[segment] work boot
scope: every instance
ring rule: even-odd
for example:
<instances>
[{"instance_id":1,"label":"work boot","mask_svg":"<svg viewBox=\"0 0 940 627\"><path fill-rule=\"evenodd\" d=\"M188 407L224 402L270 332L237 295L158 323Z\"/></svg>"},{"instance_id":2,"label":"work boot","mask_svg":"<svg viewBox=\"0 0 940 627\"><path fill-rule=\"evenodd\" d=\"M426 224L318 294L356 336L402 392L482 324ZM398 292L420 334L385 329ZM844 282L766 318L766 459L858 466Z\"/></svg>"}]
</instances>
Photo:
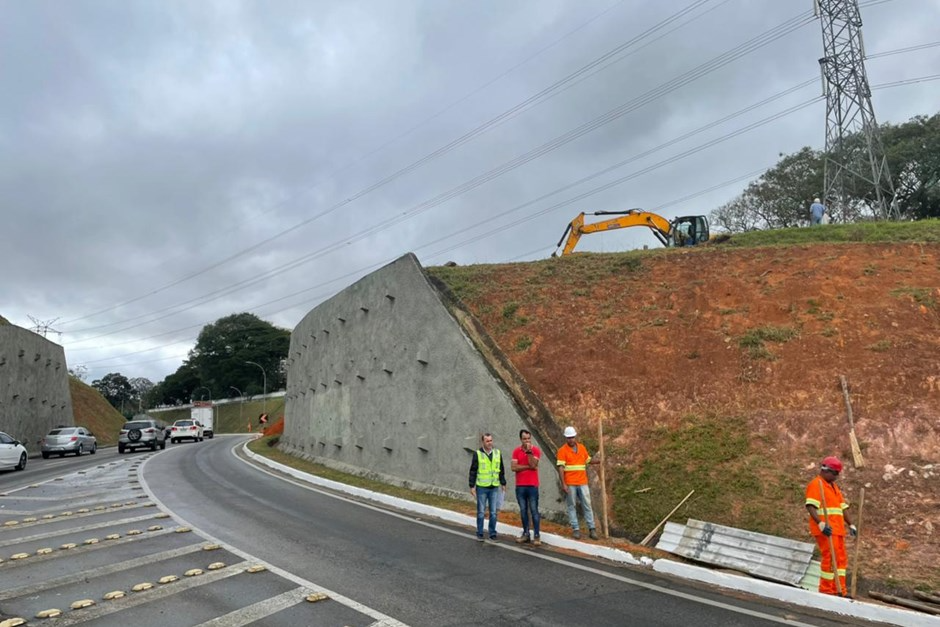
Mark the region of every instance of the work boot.
<instances>
[{"instance_id":1,"label":"work boot","mask_svg":"<svg viewBox=\"0 0 940 627\"><path fill-rule=\"evenodd\" d=\"M536 534L532 542L533 546L540 546L541 544L540 536Z\"/></svg>"},{"instance_id":2,"label":"work boot","mask_svg":"<svg viewBox=\"0 0 940 627\"><path fill-rule=\"evenodd\" d=\"M572 535L574 539L580 539L581 537L581 535L580 530L576 529L575 528Z\"/></svg>"},{"instance_id":3,"label":"work boot","mask_svg":"<svg viewBox=\"0 0 940 627\"><path fill-rule=\"evenodd\" d=\"M520 535L520 536L516 538L516 542L521 544L530 542L530 537L528 533L524 532Z\"/></svg>"},{"instance_id":4,"label":"work boot","mask_svg":"<svg viewBox=\"0 0 940 627\"><path fill-rule=\"evenodd\" d=\"M594 530L593 528L589 530L589 535L590 539L595 540L599 539L595 529Z\"/></svg>"}]
</instances>

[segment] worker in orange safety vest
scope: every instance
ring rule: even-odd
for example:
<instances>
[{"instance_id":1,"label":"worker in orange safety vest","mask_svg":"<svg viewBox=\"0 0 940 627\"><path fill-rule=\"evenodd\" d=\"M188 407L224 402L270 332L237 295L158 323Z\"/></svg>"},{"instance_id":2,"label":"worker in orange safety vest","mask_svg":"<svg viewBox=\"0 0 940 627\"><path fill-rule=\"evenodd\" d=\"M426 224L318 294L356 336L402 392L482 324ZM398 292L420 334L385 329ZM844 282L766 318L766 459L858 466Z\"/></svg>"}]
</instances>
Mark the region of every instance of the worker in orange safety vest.
<instances>
[{"instance_id":1,"label":"worker in orange safety vest","mask_svg":"<svg viewBox=\"0 0 940 627\"><path fill-rule=\"evenodd\" d=\"M822 462L818 476L807 485L805 493L805 507L809 514L809 528L819 547L821 555L821 571L818 592L826 594L848 596L845 580L848 560L845 545L845 537L847 533L853 537L857 536L857 530L851 519L847 510L849 506L846 502L840 489L835 483L843 467L842 463L838 458L831 456L825 458Z\"/></svg>"}]
</instances>

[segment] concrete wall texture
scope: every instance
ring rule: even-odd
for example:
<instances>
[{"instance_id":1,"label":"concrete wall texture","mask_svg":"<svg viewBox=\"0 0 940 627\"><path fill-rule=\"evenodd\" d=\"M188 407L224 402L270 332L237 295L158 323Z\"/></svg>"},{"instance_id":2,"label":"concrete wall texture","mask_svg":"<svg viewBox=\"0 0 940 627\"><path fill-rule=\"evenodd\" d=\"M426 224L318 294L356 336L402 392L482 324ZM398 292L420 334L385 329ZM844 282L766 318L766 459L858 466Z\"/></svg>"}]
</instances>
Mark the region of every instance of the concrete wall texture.
<instances>
[{"instance_id":1,"label":"concrete wall texture","mask_svg":"<svg viewBox=\"0 0 940 627\"><path fill-rule=\"evenodd\" d=\"M554 463L554 446L533 426L525 409L481 354L446 305L413 254L408 254L362 279L308 313L291 334L284 433L279 446L285 451L335 468L426 491L469 499L468 474L472 454L479 446L481 434L490 431L506 459L509 508L513 506L514 477L509 468L509 454L518 445L518 430L527 428L544 454L540 466L541 510L558 512L564 508Z\"/></svg>"},{"instance_id":2,"label":"concrete wall texture","mask_svg":"<svg viewBox=\"0 0 940 627\"><path fill-rule=\"evenodd\" d=\"M14 325L0 325L0 429L24 443L31 454L38 453L40 439L56 424L70 425L75 424L68 381L68 371L64 351L62 347L31 331Z\"/></svg>"}]
</instances>

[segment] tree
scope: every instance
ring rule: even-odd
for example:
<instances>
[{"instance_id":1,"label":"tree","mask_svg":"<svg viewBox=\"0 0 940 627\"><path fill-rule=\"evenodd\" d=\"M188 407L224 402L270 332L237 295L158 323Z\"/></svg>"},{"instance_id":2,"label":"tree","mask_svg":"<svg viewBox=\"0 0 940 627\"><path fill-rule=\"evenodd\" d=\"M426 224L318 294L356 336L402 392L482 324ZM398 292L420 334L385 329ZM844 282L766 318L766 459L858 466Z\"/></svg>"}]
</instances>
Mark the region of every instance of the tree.
<instances>
[{"instance_id":1,"label":"tree","mask_svg":"<svg viewBox=\"0 0 940 627\"><path fill-rule=\"evenodd\" d=\"M239 313L222 318L204 327L189 355L188 361L194 368L200 382L211 390L214 396L228 393L230 386L234 385L248 394L261 393L266 379L267 390L282 389L287 379L279 367L280 362L287 357L290 340L290 330L278 328L250 313ZM264 377L253 364L247 361L252 361L264 368Z\"/></svg>"},{"instance_id":2,"label":"tree","mask_svg":"<svg viewBox=\"0 0 940 627\"><path fill-rule=\"evenodd\" d=\"M895 187L898 205L903 217L910 218L940 217L940 112L930 117L918 116L901 125L885 125L882 129L882 138Z\"/></svg>"},{"instance_id":3,"label":"tree","mask_svg":"<svg viewBox=\"0 0 940 627\"><path fill-rule=\"evenodd\" d=\"M95 389L115 408L123 411L125 403L132 398L134 391L128 379L119 373L109 373L101 379L92 381L91 386Z\"/></svg>"}]
</instances>

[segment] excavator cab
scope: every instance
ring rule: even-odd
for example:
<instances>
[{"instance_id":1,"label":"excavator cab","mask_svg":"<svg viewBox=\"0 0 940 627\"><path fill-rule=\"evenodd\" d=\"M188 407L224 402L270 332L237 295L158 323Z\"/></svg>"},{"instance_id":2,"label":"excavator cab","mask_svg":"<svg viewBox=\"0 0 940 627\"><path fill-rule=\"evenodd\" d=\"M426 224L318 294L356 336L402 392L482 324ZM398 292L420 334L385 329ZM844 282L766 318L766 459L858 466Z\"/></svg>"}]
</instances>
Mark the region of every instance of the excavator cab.
<instances>
[{"instance_id":1,"label":"excavator cab","mask_svg":"<svg viewBox=\"0 0 940 627\"><path fill-rule=\"evenodd\" d=\"M696 216L686 216L675 218L672 222L672 245L680 247L685 246L694 246L708 241L710 236L708 223L706 217L702 215Z\"/></svg>"}]
</instances>

